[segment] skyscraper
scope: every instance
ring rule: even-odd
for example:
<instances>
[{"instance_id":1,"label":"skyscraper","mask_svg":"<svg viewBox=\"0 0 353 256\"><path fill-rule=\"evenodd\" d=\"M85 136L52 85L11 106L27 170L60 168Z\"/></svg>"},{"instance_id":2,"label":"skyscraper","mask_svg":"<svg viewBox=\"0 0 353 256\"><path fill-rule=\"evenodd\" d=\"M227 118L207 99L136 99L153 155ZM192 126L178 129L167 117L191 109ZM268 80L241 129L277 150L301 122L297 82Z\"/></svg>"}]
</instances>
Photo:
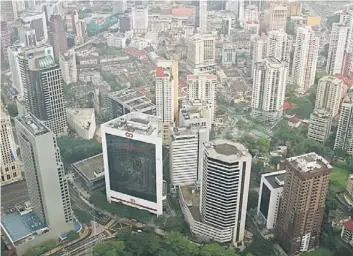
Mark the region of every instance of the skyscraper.
<instances>
[{"instance_id":1,"label":"skyscraper","mask_svg":"<svg viewBox=\"0 0 353 256\"><path fill-rule=\"evenodd\" d=\"M199 138L198 131L189 127L176 127L172 129L170 140L170 176L171 184L180 186L181 185L193 184L197 181L198 169Z\"/></svg>"},{"instance_id":2,"label":"skyscraper","mask_svg":"<svg viewBox=\"0 0 353 256\"><path fill-rule=\"evenodd\" d=\"M0 184L3 185L9 184L18 181L22 179L22 176L19 159L17 158L16 147L13 135L11 121L9 116L2 111L0 114L1 127L0 128L0 136L1 140L0 147L0 156L1 180Z\"/></svg>"},{"instance_id":3,"label":"skyscraper","mask_svg":"<svg viewBox=\"0 0 353 256\"><path fill-rule=\"evenodd\" d=\"M207 25L208 19L208 13L207 4L207 0L199 0L199 17L197 17L199 20L199 32L202 33L206 33L208 29L208 23Z\"/></svg>"},{"instance_id":4,"label":"skyscraper","mask_svg":"<svg viewBox=\"0 0 353 256\"><path fill-rule=\"evenodd\" d=\"M74 49L71 49L66 52L63 52L59 53L59 63L60 69L62 73L62 76L64 83L68 84L77 82L77 74L76 57Z\"/></svg>"},{"instance_id":5,"label":"skyscraper","mask_svg":"<svg viewBox=\"0 0 353 256\"><path fill-rule=\"evenodd\" d=\"M326 198L332 166L322 157L313 152L306 154L286 159L286 176L281 199L278 216L275 229L275 235L277 240L286 253L291 256L307 251L315 249L319 246L319 239Z\"/></svg>"},{"instance_id":6,"label":"skyscraper","mask_svg":"<svg viewBox=\"0 0 353 256\"><path fill-rule=\"evenodd\" d=\"M333 23L330 37L329 50L327 60L326 68L326 72L331 75L342 74L344 73L345 57L347 46L349 42L352 28L343 24L337 23Z\"/></svg>"},{"instance_id":7,"label":"skyscraper","mask_svg":"<svg viewBox=\"0 0 353 256\"><path fill-rule=\"evenodd\" d=\"M317 89L315 105L315 109L324 109L327 111L329 111L332 117L336 116L338 113L342 96L343 86L343 81L340 79L333 76L326 76L324 77L323 77L319 80Z\"/></svg>"},{"instance_id":8,"label":"skyscraper","mask_svg":"<svg viewBox=\"0 0 353 256\"><path fill-rule=\"evenodd\" d=\"M125 12L127 9L127 0L116 0L118 1L113 1L114 5L113 9L114 13L120 13L120 14Z\"/></svg>"},{"instance_id":9,"label":"skyscraper","mask_svg":"<svg viewBox=\"0 0 353 256\"><path fill-rule=\"evenodd\" d=\"M265 10L264 15L266 30L268 31L277 30L281 30L285 31L287 22L287 14L288 10L286 5L285 4L277 3L270 3L268 9Z\"/></svg>"},{"instance_id":10,"label":"skyscraper","mask_svg":"<svg viewBox=\"0 0 353 256\"><path fill-rule=\"evenodd\" d=\"M251 166L251 156L247 149L241 144L223 140L216 140L205 144L204 159L204 169L202 174L201 183L200 213L205 223L223 230L224 237L229 235L232 242L236 245L241 245L243 241L245 233L245 225L250 178Z\"/></svg>"},{"instance_id":11,"label":"skyscraper","mask_svg":"<svg viewBox=\"0 0 353 256\"><path fill-rule=\"evenodd\" d=\"M156 113L161 119L164 125L163 130L163 143L166 144L169 142L170 128L173 122L177 121L178 101L178 65L176 61L173 60L169 61L162 61L158 62L155 74L156 96Z\"/></svg>"},{"instance_id":12,"label":"skyscraper","mask_svg":"<svg viewBox=\"0 0 353 256\"><path fill-rule=\"evenodd\" d=\"M215 106L216 96L216 92L217 76L210 74L204 74L200 75L187 75L187 84L188 100L193 101L198 100L205 103L209 106L209 114L211 125L214 121Z\"/></svg>"},{"instance_id":13,"label":"skyscraper","mask_svg":"<svg viewBox=\"0 0 353 256\"><path fill-rule=\"evenodd\" d=\"M57 61L59 58L60 53L66 53L68 50L66 35L66 32L64 26L63 20L61 16L62 15L52 15L50 19L50 31L49 35L50 43L53 47L54 53L54 57Z\"/></svg>"},{"instance_id":14,"label":"skyscraper","mask_svg":"<svg viewBox=\"0 0 353 256\"><path fill-rule=\"evenodd\" d=\"M308 131L308 138L309 138L316 141L320 143L324 143L329 137L331 129L332 121L332 119L331 112L324 109L319 109L315 108L313 112L310 116Z\"/></svg>"},{"instance_id":15,"label":"skyscraper","mask_svg":"<svg viewBox=\"0 0 353 256\"><path fill-rule=\"evenodd\" d=\"M50 46L43 45L36 47L28 47L22 49L18 56L19 60L20 72L24 90L25 101L27 110L40 120L53 132L57 135L65 134L67 130L67 123L64 97L63 93L61 72L58 64L54 63L53 52L53 48Z\"/></svg>"},{"instance_id":16,"label":"skyscraper","mask_svg":"<svg viewBox=\"0 0 353 256\"><path fill-rule=\"evenodd\" d=\"M2 1L1 2L1 12L3 17L5 21L13 21L17 19L18 18L18 14L17 9L16 0L4 0Z\"/></svg>"},{"instance_id":17,"label":"skyscraper","mask_svg":"<svg viewBox=\"0 0 353 256\"><path fill-rule=\"evenodd\" d=\"M7 22L5 21L1 21L1 35L0 42L1 46L0 50L1 58L2 61L7 61L8 59L7 49L10 45L10 34L8 29Z\"/></svg>"},{"instance_id":18,"label":"skyscraper","mask_svg":"<svg viewBox=\"0 0 353 256\"><path fill-rule=\"evenodd\" d=\"M334 146L334 150L341 150L347 153L348 154L353 155L353 104L350 99L347 101L342 103L339 121L337 129L336 137Z\"/></svg>"},{"instance_id":19,"label":"skyscraper","mask_svg":"<svg viewBox=\"0 0 353 256\"><path fill-rule=\"evenodd\" d=\"M264 59L262 62L257 62L255 65L254 77L253 79L252 102L252 113L253 117L261 119L266 122L273 122L278 121L282 118L283 110L283 106L285 95L286 86L288 73L288 62L280 61L273 57Z\"/></svg>"},{"instance_id":20,"label":"skyscraper","mask_svg":"<svg viewBox=\"0 0 353 256\"><path fill-rule=\"evenodd\" d=\"M133 29L135 33L143 33L147 32L148 24L148 8L147 8L143 6L137 6L133 8L132 8L131 12L132 28Z\"/></svg>"},{"instance_id":21,"label":"skyscraper","mask_svg":"<svg viewBox=\"0 0 353 256\"><path fill-rule=\"evenodd\" d=\"M156 94L156 108L157 116L159 116L163 122L174 122L174 83L172 73L170 69L161 66L157 66L155 74Z\"/></svg>"},{"instance_id":22,"label":"skyscraper","mask_svg":"<svg viewBox=\"0 0 353 256\"><path fill-rule=\"evenodd\" d=\"M8 58L11 73L12 81L12 87L13 87L17 90L18 94L17 96L19 100L23 100L24 98L25 91L23 85L21 77L19 60L18 57L19 53L21 50L21 46L11 46L7 48Z\"/></svg>"},{"instance_id":23,"label":"skyscraper","mask_svg":"<svg viewBox=\"0 0 353 256\"><path fill-rule=\"evenodd\" d=\"M37 42L36 38L35 29L32 28L28 25L30 24L25 24L18 29L18 33L20 41L20 43L24 45L25 46L36 46Z\"/></svg>"},{"instance_id":24,"label":"skyscraper","mask_svg":"<svg viewBox=\"0 0 353 256\"><path fill-rule=\"evenodd\" d=\"M193 74L206 73L211 73L215 72L216 68L215 55L215 45L216 39L214 34L197 34L192 37L187 39L187 68L189 72Z\"/></svg>"},{"instance_id":25,"label":"skyscraper","mask_svg":"<svg viewBox=\"0 0 353 256\"><path fill-rule=\"evenodd\" d=\"M252 55L252 75L254 75L255 65L257 62L261 62L264 58L269 57L273 57L280 61L284 61L290 63L290 53L292 45L292 40L286 32L279 30L269 31L267 36L256 37L253 42Z\"/></svg>"},{"instance_id":26,"label":"skyscraper","mask_svg":"<svg viewBox=\"0 0 353 256\"><path fill-rule=\"evenodd\" d=\"M296 31L295 49L294 53L292 71L292 82L298 85L297 92L304 94L314 83L317 64L319 49L319 43L320 39L315 33L310 26L305 26L303 27L298 27Z\"/></svg>"},{"instance_id":27,"label":"skyscraper","mask_svg":"<svg viewBox=\"0 0 353 256\"><path fill-rule=\"evenodd\" d=\"M16 119L16 126L18 133L18 137L20 149L29 196L34 211L41 221L46 224L52 234L59 236L66 232L73 229L73 220L68 185L64 170L64 166L61 160L60 151L57 145L55 135L37 119L31 113L24 116L18 116Z\"/></svg>"},{"instance_id":28,"label":"skyscraper","mask_svg":"<svg viewBox=\"0 0 353 256\"><path fill-rule=\"evenodd\" d=\"M45 12L38 6L31 8L22 13L20 18L23 24L29 24L29 26L35 30L36 38L37 42L42 42L40 41L46 42L48 39L48 32L46 19Z\"/></svg>"},{"instance_id":29,"label":"skyscraper","mask_svg":"<svg viewBox=\"0 0 353 256\"><path fill-rule=\"evenodd\" d=\"M149 211L154 214L160 215L163 214L163 201L166 197L163 194L163 174L162 139L162 125L159 117L136 112L133 112L112 120L102 125L102 142L104 165L107 200L110 202L117 202L141 209Z\"/></svg>"}]
</instances>

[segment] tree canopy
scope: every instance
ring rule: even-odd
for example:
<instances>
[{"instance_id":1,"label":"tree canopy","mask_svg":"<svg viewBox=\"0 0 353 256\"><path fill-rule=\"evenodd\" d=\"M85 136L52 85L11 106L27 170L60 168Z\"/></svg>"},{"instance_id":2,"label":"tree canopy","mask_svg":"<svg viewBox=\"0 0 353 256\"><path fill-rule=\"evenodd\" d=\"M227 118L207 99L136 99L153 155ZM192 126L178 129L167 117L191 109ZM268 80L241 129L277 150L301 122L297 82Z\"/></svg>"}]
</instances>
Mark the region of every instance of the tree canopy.
<instances>
[{"instance_id":1,"label":"tree canopy","mask_svg":"<svg viewBox=\"0 0 353 256\"><path fill-rule=\"evenodd\" d=\"M164 237L157 236L153 234L143 233L134 233L127 229L123 229L122 232L119 231L116 237L117 241L101 244L94 247L93 252L93 256L108 256L112 255L125 256L153 256L157 255L162 256L235 256L237 255L234 249L229 249L220 245L215 243L202 245L194 243L180 233L174 232L167 233Z\"/></svg>"},{"instance_id":2,"label":"tree canopy","mask_svg":"<svg viewBox=\"0 0 353 256\"><path fill-rule=\"evenodd\" d=\"M60 148L61 155L65 164L69 164L69 165L73 163L92 156L102 153L102 147L100 143L94 139L89 140L85 140L80 138L76 138L69 136L62 136L57 139L59 148Z\"/></svg>"},{"instance_id":3,"label":"tree canopy","mask_svg":"<svg viewBox=\"0 0 353 256\"><path fill-rule=\"evenodd\" d=\"M40 245L34 247L25 252L24 256L37 256L42 255L42 254L51 250L57 246L57 242L54 240L49 240L47 241L46 241Z\"/></svg>"}]
</instances>

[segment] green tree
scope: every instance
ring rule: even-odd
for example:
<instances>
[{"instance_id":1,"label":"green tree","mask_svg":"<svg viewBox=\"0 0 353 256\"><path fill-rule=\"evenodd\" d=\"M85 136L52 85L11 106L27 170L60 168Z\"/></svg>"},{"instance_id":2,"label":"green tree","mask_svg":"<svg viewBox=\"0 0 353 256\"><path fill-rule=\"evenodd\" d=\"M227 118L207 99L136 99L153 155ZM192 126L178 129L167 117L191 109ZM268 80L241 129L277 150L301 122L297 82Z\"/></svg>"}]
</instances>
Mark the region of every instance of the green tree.
<instances>
[{"instance_id":1,"label":"green tree","mask_svg":"<svg viewBox=\"0 0 353 256\"><path fill-rule=\"evenodd\" d=\"M7 106L7 110L10 116L12 117L16 117L18 114L18 109L16 103L9 103Z\"/></svg>"},{"instance_id":2,"label":"green tree","mask_svg":"<svg viewBox=\"0 0 353 256\"><path fill-rule=\"evenodd\" d=\"M73 241L79 238L79 234L76 232L72 230L68 232L66 239L70 241Z\"/></svg>"},{"instance_id":3,"label":"green tree","mask_svg":"<svg viewBox=\"0 0 353 256\"><path fill-rule=\"evenodd\" d=\"M79 221L80 223L85 224L89 224L91 220L93 220L92 216L90 215L86 212L79 209L75 209L74 212L74 214Z\"/></svg>"},{"instance_id":4,"label":"green tree","mask_svg":"<svg viewBox=\"0 0 353 256\"><path fill-rule=\"evenodd\" d=\"M94 246L93 251L93 256L116 256L127 255L125 251L124 253L125 246L124 242L120 241L112 241L114 242L101 243Z\"/></svg>"},{"instance_id":5,"label":"green tree","mask_svg":"<svg viewBox=\"0 0 353 256\"><path fill-rule=\"evenodd\" d=\"M248 195L248 199L247 208L249 210L257 207L258 203L258 199L259 195L256 191L252 190L250 190Z\"/></svg>"},{"instance_id":6,"label":"green tree","mask_svg":"<svg viewBox=\"0 0 353 256\"><path fill-rule=\"evenodd\" d=\"M216 243L211 243L213 244L207 244L202 246L200 252L199 256L236 256L236 254L234 250L228 249Z\"/></svg>"},{"instance_id":7,"label":"green tree","mask_svg":"<svg viewBox=\"0 0 353 256\"><path fill-rule=\"evenodd\" d=\"M269 163L274 166L277 166L281 161L281 157L277 156L273 156L275 157L271 157Z\"/></svg>"},{"instance_id":8,"label":"green tree","mask_svg":"<svg viewBox=\"0 0 353 256\"><path fill-rule=\"evenodd\" d=\"M86 140L69 136L62 136L57 139L61 154L65 164L69 165L73 163L92 156L102 153L102 146L96 139Z\"/></svg>"},{"instance_id":9,"label":"green tree","mask_svg":"<svg viewBox=\"0 0 353 256\"><path fill-rule=\"evenodd\" d=\"M39 245L34 247L25 252L24 256L38 256L53 249L57 246L57 242L54 240L48 240Z\"/></svg>"}]
</instances>

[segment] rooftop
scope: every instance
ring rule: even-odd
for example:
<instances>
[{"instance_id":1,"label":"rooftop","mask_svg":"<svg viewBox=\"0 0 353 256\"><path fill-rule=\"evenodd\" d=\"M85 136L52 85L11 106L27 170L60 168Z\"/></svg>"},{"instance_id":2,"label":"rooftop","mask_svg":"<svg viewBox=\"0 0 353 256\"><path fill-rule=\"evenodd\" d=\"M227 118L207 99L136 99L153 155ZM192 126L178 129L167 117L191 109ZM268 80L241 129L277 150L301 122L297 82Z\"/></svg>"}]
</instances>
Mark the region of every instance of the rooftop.
<instances>
[{"instance_id":1,"label":"rooftop","mask_svg":"<svg viewBox=\"0 0 353 256\"><path fill-rule=\"evenodd\" d=\"M346 230L347 229L351 232L353 233L353 220L346 220L348 221L344 222L344 226Z\"/></svg>"},{"instance_id":2,"label":"rooftop","mask_svg":"<svg viewBox=\"0 0 353 256\"><path fill-rule=\"evenodd\" d=\"M165 77L169 77L169 74L166 74L164 69L162 68L164 67L156 67L156 71L155 74L156 72L156 77L160 77L161 78Z\"/></svg>"},{"instance_id":3,"label":"rooftop","mask_svg":"<svg viewBox=\"0 0 353 256\"><path fill-rule=\"evenodd\" d=\"M125 131L144 135L157 137L161 137L161 121L159 117L142 113L136 112L131 112L129 113L107 122L107 123L102 124L102 126Z\"/></svg>"},{"instance_id":4,"label":"rooftop","mask_svg":"<svg viewBox=\"0 0 353 256\"><path fill-rule=\"evenodd\" d=\"M103 154L99 154L80 161L72 164L75 170L77 171L84 177L89 181L92 181L101 177L104 177L104 171Z\"/></svg>"},{"instance_id":5,"label":"rooftop","mask_svg":"<svg viewBox=\"0 0 353 256\"><path fill-rule=\"evenodd\" d=\"M233 161L235 156L236 158L243 157L248 157L252 158L246 147L242 144L234 142L227 140L219 139L206 143L205 144L206 150L209 156L213 158L219 159L223 161Z\"/></svg>"},{"instance_id":6,"label":"rooftop","mask_svg":"<svg viewBox=\"0 0 353 256\"><path fill-rule=\"evenodd\" d=\"M1 220L1 224L3 228L4 228L14 242L19 240L41 229L46 228L46 224L45 226L36 215L32 212L22 215L20 213L16 212L9 215L3 216L2 216Z\"/></svg>"},{"instance_id":7,"label":"rooftop","mask_svg":"<svg viewBox=\"0 0 353 256\"><path fill-rule=\"evenodd\" d=\"M125 105L125 107L129 108L131 112L135 111L140 112L146 111L148 109L154 109L155 105L143 94L139 91L132 89L125 89L119 91L113 92L109 94L109 98L120 103L121 104Z\"/></svg>"},{"instance_id":8,"label":"rooftop","mask_svg":"<svg viewBox=\"0 0 353 256\"><path fill-rule=\"evenodd\" d=\"M196 80L205 78L206 79L213 80L217 80L217 76L212 74L203 74L199 75L187 75L187 80Z\"/></svg>"},{"instance_id":9,"label":"rooftop","mask_svg":"<svg viewBox=\"0 0 353 256\"><path fill-rule=\"evenodd\" d=\"M19 122L28 130L34 135L41 135L50 132L50 130L45 126L35 117L31 114L25 114L27 115L17 117L18 122Z\"/></svg>"},{"instance_id":10,"label":"rooftop","mask_svg":"<svg viewBox=\"0 0 353 256\"><path fill-rule=\"evenodd\" d=\"M92 117L95 113L95 112L94 108L67 108L66 110L68 115L70 115L75 123L78 123L87 130L90 128Z\"/></svg>"},{"instance_id":11,"label":"rooftop","mask_svg":"<svg viewBox=\"0 0 353 256\"><path fill-rule=\"evenodd\" d=\"M313 152L309 153L295 157L287 158L286 162L297 170L301 172L308 173L313 173L318 172L324 169L332 169L332 167L327 160L317 154Z\"/></svg>"},{"instance_id":12,"label":"rooftop","mask_svg":"<svg viewBox=\"0 0 353 256\"><path fill-rule=\"evenodd\" d=\"M181 192L186 205L187 205L192 215L195 220L201 221L201 215L199 210L200 198L200 191L195 186L191 185L187 185L185 186L180 186L180 190Z\"/></svg>"},{"instance_id":13,"label":"rooftop","mask_svg":"<svg viewBox=\"0 0 353 256\"><path fill-rule=\"evenodd\" d=\"M271 172L273 173L264 174L264 177L274 189L278 188L283 187L285 178L286 171L284 170L285 171Z\"/></svg>"}]
</instances>

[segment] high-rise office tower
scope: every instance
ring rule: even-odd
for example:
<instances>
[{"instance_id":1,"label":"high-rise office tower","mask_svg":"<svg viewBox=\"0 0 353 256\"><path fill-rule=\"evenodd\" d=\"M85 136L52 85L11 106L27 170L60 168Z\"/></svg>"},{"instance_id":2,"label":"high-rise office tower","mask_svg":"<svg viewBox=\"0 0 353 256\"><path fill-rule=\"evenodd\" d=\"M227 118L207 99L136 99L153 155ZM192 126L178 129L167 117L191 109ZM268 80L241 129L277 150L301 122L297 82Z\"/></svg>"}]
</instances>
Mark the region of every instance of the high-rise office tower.
<instances>
[{"instance_id":1,"label":"high-rise office tower","mask_svg":"<svg viewBox=\"0 0 353 256\"><path fill-rule=\"evenodd\" d=\"M22 46L9 46L7 50L10 69L12 78L12 87L13 87L17 90L18 94L17 96L19 100L23 100L24 99L25 89L24 89L21 77L18 55L21 50Z\"/></svg>"},{"instance_id":2,"label":"high-rise office tower","mask_svg":"<svg viewBox=\"0 0 353 256\"><path fill-rule=\"evenodd\" d=\"M189 72L193 74L204 73L211 73L215 72L216 68L215 55L216 48L215 47L215 43L216 39L214 34L203 34L201 35L197 34L187 40L187 68Z\"/></svg>"},{"instance_id":3,"label":"high-rise office tower","mask_svg":"<svg viewBox=\"0 0 353 256\"><path fill-rule=\"evenodd\" d=\"M193 184L197 181L198 169L198 160L199 140L198 131L189 127L174 127L171 132L170 141L170 178L171 184L180 186L182 185Z\"/></svg>"},{"instance_id":4,"label":"high-rise office tower","mask_svg":"<svg viewBox=\"0 0 353 256\"><path fill-rule=\"evenodd\" d=\"M317 89L315 105L315 109L325 109L325 110L330 112L332 117L336 116L338 114L341 100L342 96L343 86L343 81L340 79L333 76L325 76L319 80Z\"/></svg>"},{"instance_id":5,"label":"high-rise office tower","mask_svg":"<svg viewBox=\"0 0 353 256\"><path fill-rule=\"evenodd\" d=\"M210 106L209 111L210 122L213 123L214 119L216 95L215 90L216 92L217 77L216 75L208 74L204 74L200 75L187 75L187 84L188 100L193 101L198 100L204 102Z\"/></svg>"},{"instance_id":6,"label":"high-rise office tower","mask_svg":"<svg viewBox=\"0 0 353 256\"><path fill-rule=\"evenodd\" d=\"M7 61L8 59L7 49L10 45L10 35L8 27L6 21L1 21L1 33L0 44L1 44L0 48L1 60L3 61Z\"/></svg>"},{"instance_id":7,"label":"high-rise office tower","mask_svg":"<svg viewBox=\"0 0 353 256\"><path fill-rule=\"evenodd\" d=\"M261 119L266 122L274 122L278 121L282 118L283 110L283 106L285 95L286 86L288 73L288 62L280 61L273 57L264 59L262 62L257 62L255 65L254 77L253 79L252 102L252 113L253 117Z\"/></svg>"},{"instance_id":8,"label":"high-rise office tower","mask_svg":"<svg viewBox=\"0 0 353 256\"><path fill-rule=\"evenodd\" d=\"M18 16L17 6L16 4L16 0L5 0L1 1L1 15L5 21L12 21L17 20Z\"/></svg>"},{"instance_id":9,"label":"high-rise office tower","mask_svg":"<svg viewBox=\"0 0 353 256\"><path fill-rule=\"evenodd\" d=\"M206 33L208 30L208 23L207 25L208 19L208 13L207 0L199 0L199 16L197 17L199 20L199 32L202 33Z\"/></svg>"},{"instance_id":10,"label":"high-rise office tower","mask_svg":"<svg viewBox=\"0 0 353 256\"><path fill-rule=\"evenodd\" d=\"M198 155L197 174L197 178L200 182L201 173L203 169L203 159L204 155L203 150L203 144L209 141L210 134L211 128L211 123L210 119L209 112L211 108L211 104L208 104L199 100L192 101L182 101L180 109L178 124L179 127L191 127L197 131L198 135Z\"/></svg>"},{"instance_id":11,"label":"high-rise office tower","mask_svg":"<svg viewBox=\"0 0 353 256\"><path fill-rule=\"evenodd\" d=\"M77 29L79 17L78 11L77 10L73 10L71 14L71 25L73 29L73 30L76 34L77 32L78 29Z\"/></svg>"},{"instance_id":12,"label":"high-rise office tower","mask_svg":"<svg viewBox=\"0 0 353 256\"><path fill-rule=\"evenodd\" d=\"M65 102L63 92L61 71L58 64L55 63L54 59L52 46L43 45L36 47L31 47L23 48L18 55L21 78L23 83L26 109L44 123L49 129L57 135L65 134L67 130L67 123L65 107Z\"/></svg>"},{"instance_id":13,"label":"high-rise office tower","mask_svg":"<svg viewBox=\"0 0 353 256\"><path fill-rule=\"evenodd\" d=\"M252 55L252 75L254 75L255 65L256 63L261 61L267 57L273 57L280 61L284 61L290 63L290 54L292 46L292 39L285 31L280 30L269 31L267 36L256 37L253 42Z\"/></svg>"},{"instance_id":14,"label":"high-rise office tower","mask_svg":"<svg viewBox=\"0 0 353 256\"><path fill-rule=\"evenodd\" d=\"M64 83L68 84L77 82L77 74L76 57L74 49L71 49L66 52L61 52L59 55L59 65L61 70L62 76Z\"/></svg>"},{"instance_id":15,"label":"high-rise office tower","mask_svg":"<svg viewBox=\"0 0 353 256\"><path fill-rule=\"evenodd\" d=\"M340 14L340 18L339 22L340 26L349 28L348 30L347 40L345 44L344 55L342 71L343 76L353 77L353 33L353 14L352 10L343 10ZM329 42L335 45L336 41L332 42ZM341 51L341 48L336 50ZM339 62L336 64L339 65Z\"/></svg>"},{"instance_id":16,"label":"high-rise office tower","mask_svg":"<svg viewBox=\"0 0 353 256\"><path fill-rule=\"evenodd\" d=\"M164 65L157 63L157 66L155 74L156 96L156 108L157 116L159 116L163 122L175 122L174 117L175 113L174 109L175 103L174 105L175 99L175 84L173 76L173 71L168 67Z\"/></svg>"},{"instance_id":17,"label":"high-rise office tower","mask_svg":"<svg viewBox=\"0 0 353 256\"><path fill-rule=\"evenodd\" d=\"M346 102L343 102L341 108L339 121L337 129L336 137L334 146L334 150L341 150L347 153L348 154L353 155L353 104L350 99Z\"/></svg>"},{"instance_id":18,"label":"high-rise office tower","mask_svg":"<svg viewBox=\"0 0 353 256\"><path fill-rule=\"evenodd\" d=\"M244 8L245 4L244 5L244 0L239 0L237 1L238 5L238 20L241 27L244 27L244 16L245 16L244 12L245 12Z\"/></svg>"},{"instance_id":19,"label":"high-rise office tower","mask_svg":"<svg viewBox=\"0 0 353 256\"><path fill-rule=\"evenodd\" d=\"M143 6L137 6L133 8L132 8L131 12L132 24L132 29L137 33L143 33L147 32L148 24L148 8L147 8Z\"/></svg>"},{"instance_id":20,"label":"high-rise office tower","mask_svg":"<svg viewBox=\"0 0 353 256\"><path fill-rule=\"evenodd\" d=\"M245 233L245 225L250 178L251 166L251 156L247 149L241 144L223 140L216 140L205 144L204 155L204 169L202 173L201 183L200 214L205 223L224 230L223 235L229 237L233 244L238 245L242 244Z\"/></svg>"},{"instance_id":21,"label":"high-rise office tower","mask_svg":"<svg viewBox=\"0 0 353 256\"><path fill-rule=\"evenodd\" d=\"M318 56L319 50L319 43L320 39L315 33L310 26L305 26L303 27L298 27L296 31L295 49L294 53L292 71L292 82L298 85L298 92L304 94L314 83L317 65Z\"/></svg>"},{"instance_id":22,"label":"high-rise office tower","mask_svg":"<svg viewBox=\"0 0 353 256\"><path fill-rule=\"evenodd\" d=\"M11 120L9 116L2 111L0 114L0 135L1 139L0 148L0 157L1 179L0 184L3 185L9 184L17 181L22 180L22 176L19 159L17 158L16 147L13 135Z\"/></svg>"},{"instance_id":23,"label":"high-rise office tower","mask_svg":"<svg viewBox=\"0 0 353 256\"><path fill-rule=\"evenodd\" d=\"M288 10L286 5L279 3L271 3L268 8L264 13L265 24L267 32L268 31L277 30L281 30L285 31L286 30L287 18L287 14Z\"/></svg>"},{"instance_id":24,"label":"high-rise office tower","mask_svg":"<svg viewBox=\"0 0 353 256\"><path fill-rule=\"evenodd\" d=\"M173 122L177 121L178 111L178 63L174 60L168 61L158 61L155 74L156 96L156 113L161 119L164 125L163 130L163 143L165 144L169 143L170 129Z\"/></svg>"},{"instance_id":25,"label":"high-rise office tower","mask_svg":"<svg viewBox=\"0 0 353 256\"><path fill-rule=\"evenodd\" d=\"M244 22L245 24L249 22L250 23L255 22L259 22L259 16L258 7L255 5L247 5L245 8Z\"/></svg>"},{"instance_id":26,"label":"high-rise office tower","mask_svg":"<svg viewBox=\"0 0 353 256\"><path fill-rule=\"evenodd\" d=\"M120 13L120 14L125 12L127 9L127 0L118 0L113 2L113 9L114 13Z\"/></svg>"},{"instance_id":27,"label":"high-rise office tower","mask_svg":"<svg viewBox=\"0 0 353 256\"><path fill-rule=\"evenodd\" d=\"M73 229L73 220L67 180L65 176L64 166L61 160L60 151L57 145L56 139L54 134L36 118L30 114L16 117L16 126L18 133L18 137L20 148L21 157L23 162L24 170L29 196L34 211L41 221L46 224L52 234L56 234L56 238L66 232Z\"/></svg>"},{"instance_id":28,"label":"high-rise office tower","mask_svg":"<svg viewBox=\"0 0 353 256\"><path fill-rule=\"evenodd\" d=\"M18 32L20 43L24 45L25 46L36 46L37 42L36 38L35 29L31 28L29 24L25 24L18 29Z\"/></svg>"},{"instance_id":29,"label":"high-rise office tower","mask_svg":"<svg viewBox=\"0 0 353 256\"><path fill-rule=\"evenodd\" d=\"M163 214L163 201L166 197L163 194L163 166L161 121L159 117L136 112L133 112L112 120L102 125L102 142L104 165L107 200L110 202L117 202L141 209L149 211L154 214L160 215Z\"/></svg>"},{"instance_id":30,"label":"high-rise office tower","mask_svg":"<svg viewBox=\"0 0 353 256\"><path fill-rule=\"evenodd\" d=\"M326 198L332 166L322 157L313 152L306 154L286 159L286 176L281 199L278 216L275 229L275 235L278 242L288 255L294 255L317 248L319 245L320 230L323 216Z\"/></svg>"},{"instance_id":31,"label":"high-rise office tower","mask_svg":"<svg viewBox=\"0 0 353 256\"><path fill-rule=\"evenodd\" d=\"M326 68L326 72L330 75L343 74L344 72L345 57L346 53L347 45L349 42L352 28L348 26L338 23L333 23L330 37L329 50L327 60Z\"/></svg>"},{"instance_id":32,"label":"high-rise office tower","mask_svg":"<svg viewBox=\"0 0 353 256\"><path fill-rule=\"evenodd\" d=\"M25 10L26 6L25 5L25 0L16 0L16 4L18 13L19 13Z\"/></svg>"},{"instance_id":33,"label":"high-rise office tower","mask_svg":"<svg viewBox=\"0 0 353 256\"><path fill-rule=\"evenodd\" d=\"M29 26L35 30L37 43L42 41L45 42L48 40L48 32L46 18L45 13L40 6L35 6L37 7L31 8L22 13L20 18L23 24L29 24Z\"/></svg>"},{"instance_id":34,"label":"high-rise office tower","mask_svg":"<svg viewBox=\"0 0 353 256\"><path fill-rule=\"evenodd\" d=\"M50 27L50 31L49 35L50 43L53 47L54 53L54 58L58 61L60 53L65 53L68 51L68 47L67 43L66 34L62 17L59 15L52 15L50 19L50 24L49 22Z\"/></svg>"},{"instance_id":35,"label":"high-rise office tower","mask_svg":"<svg viewBox=\"0 0 353 256\"><path fill-rule=\"evenodd\" d=\"M332 121L332 117L331 112L324 109L319 109L315 108L313 112L310 116L308 131L308 138L309 138L316 141L320 143L324 143L329 137L331 129Z\"/></svg>"}]
</instances>

